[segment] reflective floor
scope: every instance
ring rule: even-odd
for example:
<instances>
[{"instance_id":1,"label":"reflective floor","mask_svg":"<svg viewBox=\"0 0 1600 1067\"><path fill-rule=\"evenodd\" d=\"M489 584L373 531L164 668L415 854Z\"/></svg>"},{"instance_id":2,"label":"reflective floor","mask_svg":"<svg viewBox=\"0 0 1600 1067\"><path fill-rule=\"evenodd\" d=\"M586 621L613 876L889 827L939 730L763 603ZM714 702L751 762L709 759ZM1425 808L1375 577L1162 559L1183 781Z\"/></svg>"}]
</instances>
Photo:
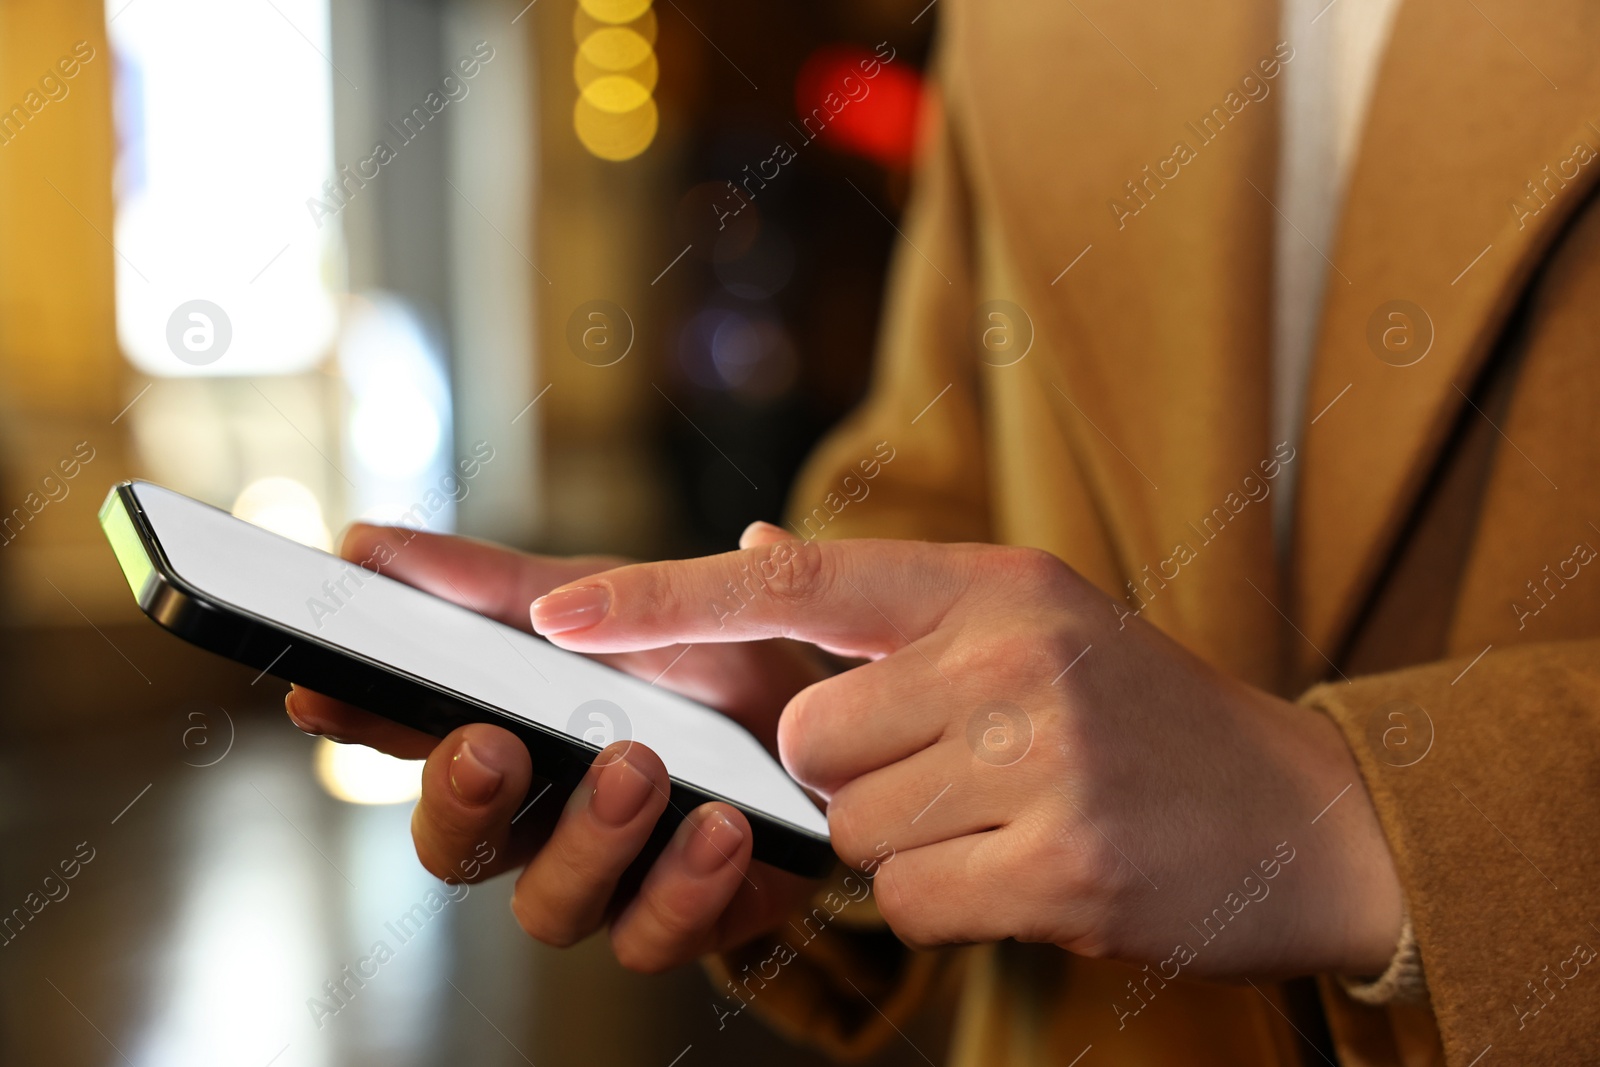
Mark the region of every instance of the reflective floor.
<instances>
[{"instance_id":1,"label":"reflective floor","mask_svg":"<svg viewBox=\"0 0 1600 1067\"><path fill-rule=\"evenodd\" d=\"M613 1063L687 1067L711 1063L809 1064L823 1061L783 1045L748 1016L717 1030L713 992L696 967L653 979L628 974L612 964L600 939L563 953L527 941L508 913L509 877L469 889L445 886L421 870L407 834L410 805L360 806L332 799L313 775L313 743L286 723L278 703L283 686L269 678L253 691L253 705L230 708L190 699L130 729L84 726L7 744L0 765L0 912L0 1064L132 1064L138 1067L314 1067L368 1065ZM937 1063L938 1047L915 1032L876 1063Z\"/></svg>"}]
</instances>

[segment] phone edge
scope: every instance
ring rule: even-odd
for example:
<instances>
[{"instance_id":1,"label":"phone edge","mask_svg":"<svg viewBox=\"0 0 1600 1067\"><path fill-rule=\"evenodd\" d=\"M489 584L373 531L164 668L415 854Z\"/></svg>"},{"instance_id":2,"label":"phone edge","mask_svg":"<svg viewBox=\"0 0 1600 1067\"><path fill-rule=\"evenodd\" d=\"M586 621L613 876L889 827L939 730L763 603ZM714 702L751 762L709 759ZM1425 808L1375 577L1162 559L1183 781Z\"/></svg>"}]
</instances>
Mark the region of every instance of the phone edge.
<instances>
[{"instance_id":1,"label":"phone edge","mask_svg":"<svg viewBox=\"0 0 1600 1067\"><path fill-rule=\"evenodd\" d=\"M99 522L142 612L163 629L194 646L358 706L397 723L440 738L467 722L486 722L512 731L528 749L535 774L570 794L601 750L350 650L335 648L236 606L216 603L175 573L133 492L136 481L126 480L113 485L99 511ZM741 811L753 826L752 858L802 876L819 877L829 873L839 862L827 838L670 776L669 810L662 816L674 826L694 807L709 801L727 803ZM137 575L129 569L127 531L114 531L109 523L119 514L126 520L147 570ZM361 689L348 684L351 670L363 676ZM281 670L293 665L296 681Z\"/></svg>"}]
</instances>

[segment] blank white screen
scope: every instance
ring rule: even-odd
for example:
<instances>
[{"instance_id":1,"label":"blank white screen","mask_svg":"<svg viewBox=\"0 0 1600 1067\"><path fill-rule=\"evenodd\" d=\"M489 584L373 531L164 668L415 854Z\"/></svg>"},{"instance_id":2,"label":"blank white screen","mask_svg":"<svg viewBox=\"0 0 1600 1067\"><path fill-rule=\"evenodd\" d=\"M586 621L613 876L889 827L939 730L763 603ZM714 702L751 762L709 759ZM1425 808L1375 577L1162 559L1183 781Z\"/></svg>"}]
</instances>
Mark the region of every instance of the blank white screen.
<instances>
[{"instance_id":1,"label":"blank white screen","mask_svg":"<svg viewBox=\"0 0 1600 1067\"><path fill-rule=\"evenodd\" d=\"M218 509L146 482L132 489L175 573L207 596L300 633L365 656L522 719L565 733L574 710L592 700L607 700L623 709L631 728L617 733L654 749L674 778L826 837L826 818L751 733L717 712L453 604L242 521ZM310 604L334 605L323 583L336 587L342 577L351 592L331 614L313 612Z\"/></svg>"}]
</instances>

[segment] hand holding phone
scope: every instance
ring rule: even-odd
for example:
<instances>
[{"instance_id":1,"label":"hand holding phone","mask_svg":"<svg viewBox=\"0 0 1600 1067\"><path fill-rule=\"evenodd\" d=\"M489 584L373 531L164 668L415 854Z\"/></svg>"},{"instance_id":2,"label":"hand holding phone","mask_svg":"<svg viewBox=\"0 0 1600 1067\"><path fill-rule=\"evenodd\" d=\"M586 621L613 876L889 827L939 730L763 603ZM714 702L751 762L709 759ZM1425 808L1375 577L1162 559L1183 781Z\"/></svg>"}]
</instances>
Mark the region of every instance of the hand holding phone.
<instances>
[{"instance_id":1,"label":"hand holding phone","mask_svg":"<svg viewBox=\"0 0 1600 1067\"><path fill-rule=\"evenodd\" d=\"M607 668L529 636L527 605L549 588L610 566L609 560L548 561L460 539L389 528L357 527L345 541L343 563L157 486L134 482L113 489L100 518L136 597L152 619L198 645L349 700L296 689L287 704L303 728L428 762L413 832L422 861L439 877L478 879L525 863L513 906L528 932L554 944L570 943L608 921L618 958L634 969L659 970L748 938L778 922L834 863L822 815L770 754L777 716L789 696L824 674L804 646L775 641L609 655ZM587 732L581 710L599 692L633 707L633 738L602 749L604 731ZM714 711L664 691L670 687L719 704L769 746ZM350 564L379 562L383 577ZM548 686L527 700L535 675ZM609 668L650 676L650 685Z\"/></svg>"},{"instance_id":2,"label":"hand holding phone","mask_svg":"<svg viewBox=\"0 0 1600 1067\"><path fill-rule=\"evenodd\" d=\"M511 909L529 936L565 948L609 924L608 937L618 960L631 969L648 973L666 970L774 927L814 890L814 882L750 859L750 827L738 809L714 801L690 812L630 898L615 900L614 889L666 805L667 770L646 746L618 744L602 752L567 804L542 801L519 818L531 773L525 748L513 734L486 724L470 724L440 740L309 690L293 689L286 704L300 728L376 748L401 758L427 758L412 833L420 860L436 876L478 880L518 868ZM377 554L392 556L391 577L472 605L510 625L527 626L527 604L551 589L623 562L606 558L559 559L533 556L460 538L357 525L348 532L340 553L356 563ZM731 713L770 747L779 713L792 693L828 674L807 645L779 642L669 648L605 658L608 664ZM719 817L740 833L742 839L731 847Z\"/></svg>"}]
</instances>

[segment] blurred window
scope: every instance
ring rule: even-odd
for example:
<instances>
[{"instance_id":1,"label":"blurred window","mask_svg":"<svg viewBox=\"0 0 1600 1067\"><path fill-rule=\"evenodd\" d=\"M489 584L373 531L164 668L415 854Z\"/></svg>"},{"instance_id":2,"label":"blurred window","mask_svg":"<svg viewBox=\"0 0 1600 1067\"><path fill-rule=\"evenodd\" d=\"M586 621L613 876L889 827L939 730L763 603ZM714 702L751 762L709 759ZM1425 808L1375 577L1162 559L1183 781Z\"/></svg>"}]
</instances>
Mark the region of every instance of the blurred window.
<instances>
[{"instance_id":1,"label":"blurred window","mask_svg":"<svg viewBox=\"0 0 1600 1067\"><path fill-rule=\"evenodd\" d=\"M332 80L343 76L330 63L328 0L266 0L249 3L185 0L135 3L107 0L108 34L117 67L115 97L118 150L116 181L116 316L121 349L137 368L154 376L288 374L317 365L331 350L337 324L334 288L340 228L338 217L313 217L307 200L326 200L323 186L332 174Z\"/></svg>"}]
</instances>

